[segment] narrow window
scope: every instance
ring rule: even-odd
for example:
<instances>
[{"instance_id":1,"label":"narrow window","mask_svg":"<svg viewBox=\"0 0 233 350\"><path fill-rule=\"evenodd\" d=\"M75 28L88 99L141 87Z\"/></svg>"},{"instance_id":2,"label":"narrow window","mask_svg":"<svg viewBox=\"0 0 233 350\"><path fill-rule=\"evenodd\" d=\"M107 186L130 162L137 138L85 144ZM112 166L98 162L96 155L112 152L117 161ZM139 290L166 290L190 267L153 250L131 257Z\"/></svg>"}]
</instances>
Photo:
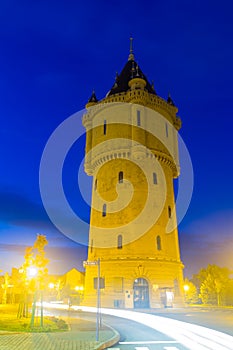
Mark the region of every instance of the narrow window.
<instances>
[{"instance_id":1,"label":"narrow window","mask_svg":"<svg viewBox=\"0 0 233 350\"><path fill-rule=\"evenodd\" d=\"M95 190L97 190L97 179L95 179L94 191Z\"/></svg>"},{"instance_id":2,"label":"narrow window","mask_svg":"<svg viewBox=\"0 0 233 350\"><path fill-rule=\"evenodd\" d=\"M106 204L103 205L102 216L105 217L106 215Z\"/></svg>"},{"instance_id":3,"label":"narrow window","mask_svg":"<svg viewBox=\"0 0 233 350\"><path fill-rule=\"evenodd\" d=\"M104 120L103 131L104 135L106 135L107 124L106 120Z\"/></svg>"},{"instance_id":4,"label":"narrow window","mask_svg":"<svg viewBox=\"0 0 233 350\"><path fill-rule=\"evenodd\" d=\"M137 110L137 126L141 126L141 123L140 112L141 111Z\"/></svg>"},{"instance_id":5,"label":"narrow window","mask_svg":"<svg viewBox=\"0 0 233 350\"><path fill-rule=\"evenodd\" d=\"M118 235L117 242L117 247L118 249L122 249L122 235Z\"/></svg>"},{"instance_id":6,"label":"narrow window","mask_svg":"<svg viewBox=\"0 0 233 350\"><path fill-rule=\"evenodd\" d=\"M159 236L156 237L157 250L161 250L161 237Z\"/></svg>"},{"instance_id":7,"label":"narrow window","mask_svg":"<svg viewBox=\"0 0 233 350\"><path fill-rule=\"evenodd\" d=\"M93 251L93 238L91 241L91 254Z\"/></svg>"},{"instance_id":8,"label":"narrow window","mask_svg":"<svg viewBox=\"0 0 233 350\"><path fill-rule=\"evenodd\" d=\"M166 122L165 126L166 132L166 137L168 137L168 124Z\"/></svg>"},{"instance_id":9,"label":"narrow window","mask_svg":"<svg viewBox=\"0 0 233 350\"><path fill-rule=\"evenodd\" d=\"M171 208L172 207L168 206L168 217L171 218Z\"/></svg>"},{"instance_id":10,"label":"narrow window","mask_svg":"<svg viewBox=\"0 0 233 350\"><path fill-rule=\"evenodd\" d=\"M118 175L118 181L119 183L123 183L123 171L120 171Z\"/></svg>"},{"instance_id":11,"label":"narrow window","mask_svg":"<svg viewBox=\"0 0 233 350\"><path fill-rule=\"evenodd\" d=\"M157 184L157 175L154 171L153 176L153 184Z\"/></svg>"}]
</instances>

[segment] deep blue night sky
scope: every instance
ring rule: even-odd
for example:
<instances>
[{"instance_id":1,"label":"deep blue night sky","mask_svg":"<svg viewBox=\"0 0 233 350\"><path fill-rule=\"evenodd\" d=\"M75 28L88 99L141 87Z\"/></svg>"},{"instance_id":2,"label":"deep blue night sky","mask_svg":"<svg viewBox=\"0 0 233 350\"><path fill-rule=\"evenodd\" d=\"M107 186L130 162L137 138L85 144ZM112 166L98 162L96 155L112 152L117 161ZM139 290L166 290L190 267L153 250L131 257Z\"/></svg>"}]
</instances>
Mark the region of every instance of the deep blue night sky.
<instances>
[{"instance_id":1,"label":"deep blue night sky","mask_svg":"<svg viewBox=\"0 0 233 350\"><path fill-rule=\"evenodd\" d=\"M182 123L181 135L190 153L194 171L194 192L188 212L179 227L182 259L186 267L185 274L190 276L209 263L213 263L233 269L233 189L232 182L233 166L232 159L233 139L232 135L233 125L232 107L233 103L233 47L232 43L233 31L232 17L233 5L231 0L215 1L137 1L132 2L76 1L52 0L30 1L2 0L0 7L0 86L1 154L0 199L0 269L10 272L12 266L19 267L23 260L25 247L33 244L37 233L45 234L49 242L47 253L51 260L49 269L53 273L62 273L73 267L81 268L86 250L64 236L50 222L41 202L39 186L39 166L42 153L49 136L60 123L75 112L83 109L94 87L98 98L103 98L114 83L116 71L120 72L127 60L129 51L129 36L133 34L135 58L149 81L154 80L155 89L159 96L166 98L169 91L178 108ZM81 202L76 182L78 163L84 156L84 137L75 145L65 163L64 186L69 201L84 220L88 221L89 210L85 203Z\"/></svg>"}]
</instances>

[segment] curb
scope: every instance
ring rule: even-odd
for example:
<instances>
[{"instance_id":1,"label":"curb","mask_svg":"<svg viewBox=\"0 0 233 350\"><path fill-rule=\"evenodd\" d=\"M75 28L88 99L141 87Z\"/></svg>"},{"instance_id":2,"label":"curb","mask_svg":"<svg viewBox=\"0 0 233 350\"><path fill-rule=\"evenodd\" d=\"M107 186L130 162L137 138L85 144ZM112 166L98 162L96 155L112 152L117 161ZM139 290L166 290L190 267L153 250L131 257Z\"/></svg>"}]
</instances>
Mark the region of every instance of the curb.
<instances>
[{"instance_id":1,"label":"curb","mask_svg":"<svg viewBox=\"0 0 233 350\"><path fill-rule=\"evenodd\" d=\"M110 346L114 345L119 342L120 338L120 334L113 328L110 326L105 324L105 326L109 328L114 333L113 337L106 341L101 343L102 344L97 345L93 350L102 350L107 348L108 347L112 347Z\"/></svg>"}]
</instances>

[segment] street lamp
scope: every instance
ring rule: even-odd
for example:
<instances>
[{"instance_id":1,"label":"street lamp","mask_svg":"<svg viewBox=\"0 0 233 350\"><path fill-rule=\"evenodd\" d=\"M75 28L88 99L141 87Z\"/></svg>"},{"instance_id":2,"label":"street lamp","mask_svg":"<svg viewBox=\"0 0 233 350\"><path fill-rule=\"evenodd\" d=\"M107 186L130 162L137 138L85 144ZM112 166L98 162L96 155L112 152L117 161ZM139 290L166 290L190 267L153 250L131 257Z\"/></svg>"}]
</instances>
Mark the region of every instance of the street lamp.
<instances>
[{"instance_id":1,"label":"street lamp","mask_svg":"<svg viewBox=\"0 0 233 350\"><path fill-rule=\"evenodd\" d=\"M36 307L36 303L37 291L36 280L35 283L35 289L33 302L32 306L31 319L30 326L32 327L34 324L35 313ZM27 278L30 279L36 278L36 277L38 273L38 268L34 266L29 266L26 270Z\"/></svg>"},{"instance_id":2,"label":"street lamp","mask_svg":"<svg viewBox=\"0 0 233 350\"><path fill-rule=\"evenodd\" d=\"M190 288L190 286L186 284L183 286L184 292L185 301L187 304L187 294Z\"/></svg>"},{"instance_id":3,"label":"street lamp","mask_svg":"<svg viewBox=\"0 0 233 350\"><path fill-rule=\"evenodd\" d=\"M75 291L83 291L84 289L84 287L82 286L75 286L74 290L75 288Z\"/></svg>"},{"instance_id":4,"label":"street lamp","mask_svg":"<svg viewBox=\"0 0 233 350\"><path fill-rule=\"evenodd\" d=\"M31 279L37 276L38 272L38 268L34 266L29 266L27 269L27 276L30 280Z\"/></svg>"}]
</instances>

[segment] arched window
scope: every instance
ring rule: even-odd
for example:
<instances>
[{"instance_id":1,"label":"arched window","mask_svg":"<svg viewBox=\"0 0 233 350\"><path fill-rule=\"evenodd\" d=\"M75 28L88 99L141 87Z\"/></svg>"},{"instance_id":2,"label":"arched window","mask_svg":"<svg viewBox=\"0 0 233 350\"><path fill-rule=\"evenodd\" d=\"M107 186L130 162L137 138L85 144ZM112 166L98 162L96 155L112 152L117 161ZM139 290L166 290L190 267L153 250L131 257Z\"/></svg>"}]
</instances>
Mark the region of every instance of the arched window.
<instances>
[{"instance_id":1,"label":"arched window","mask_svg":"<svg viewBox=\"0 0 233 350\"><path fill-rule=\"evenodd\" d=\"M104 135L106 135L107 125L106 119L105 121L104 119L103 131Z\"/></svg>"},{"instance_id":2,"label":"arched window","mask_svg":"<svg viewBox=\"0 0 233 350\"><path fill-rule=\"evenodd\" d=\"M123 171L120 171L118 175L118 181L119 183L123 183Z\"/></svg>"},{"instance_id":3,"label":"arched window","mask_svg":"<svg viewBox=\"0 0 233 350\"><path fill-rule=\"evenodd\" d=\"M122 249L122 242L123 238L122 240L122 235L118 235L117 240L117 247L118 249Z\"/></svg>"},{"instance_id":4,"label":"arched window","mask_svg":"<svg viewBox=\"0 0 233 350\"><path fill-rule=\"evenodd\" d=\"M106 215L106 204L103 204L102 215L104 218Z\"/></svg>"},{"instance_id":5,"label":"arched window","mask_svg":"<svg viewBox=\"0 0 233 350\"><path fill-rule=\"evenodd\" d=\"M171 208L172 207L168 206L168 217L171 218Z\"/></svg>"},{"instance_id":6,"label":"arched window","mask_svg":"<svg viewBox=\"0 0 233 350\"><path fill-rule=\"evenodd\" d=\"M169 136L168 131L168 124L166 122L165 126L166 136L167 138Z\"/></svg>"},{"instance_id":7,"label":"arched window","mask_svg":"<svg viewBox=\"0 0 233 350\"><path fill-rule=\"evenodd\" d=\"M140 114L140 110L137 110L137 126L141 126L141 121Z\"/></svg>"},{"instance_id":8,"label":"arched window","mask_svg":"<svg viewBox=\"0 0 233 350\"><path fill-rule=\"evenodd\" d=\"M157 175L154 171L153 176L153 184L157 184Z\"/></svg>"},{"instance_id":9,"label":"arched window","mask_svg":"<svg viewBox=\"0 0 233 350\"><path fill-rule=\"evenodd\" d=\"M156 237L157 250L161 250L162 249L161 246L161 237L159 236Z\"/></svg>"}]
</instances>

